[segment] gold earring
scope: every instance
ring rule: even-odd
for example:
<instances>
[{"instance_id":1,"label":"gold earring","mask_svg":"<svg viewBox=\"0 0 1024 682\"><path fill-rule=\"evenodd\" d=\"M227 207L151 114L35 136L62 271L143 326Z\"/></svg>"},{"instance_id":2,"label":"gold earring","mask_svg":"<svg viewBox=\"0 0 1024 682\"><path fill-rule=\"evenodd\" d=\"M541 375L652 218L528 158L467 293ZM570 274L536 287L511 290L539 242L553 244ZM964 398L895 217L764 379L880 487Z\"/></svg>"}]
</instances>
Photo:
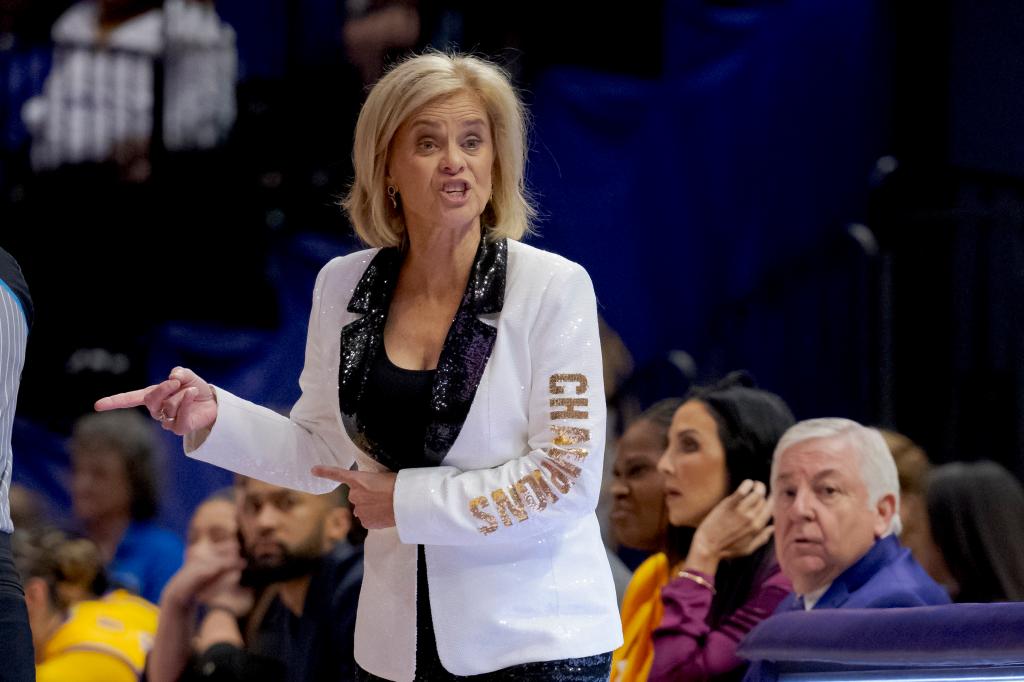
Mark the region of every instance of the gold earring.
<instances>
[{"instance_id":1,"label":"gold earring","mask_svg":"<svg viewBox=\"0 0 1024 682\"><path fill-rule=\"evenodd\" d=\"M394 209L397 210L397 188L393 185L388 185L386 190L388 197L391 202Z\"/></svg>"}]
</instances>

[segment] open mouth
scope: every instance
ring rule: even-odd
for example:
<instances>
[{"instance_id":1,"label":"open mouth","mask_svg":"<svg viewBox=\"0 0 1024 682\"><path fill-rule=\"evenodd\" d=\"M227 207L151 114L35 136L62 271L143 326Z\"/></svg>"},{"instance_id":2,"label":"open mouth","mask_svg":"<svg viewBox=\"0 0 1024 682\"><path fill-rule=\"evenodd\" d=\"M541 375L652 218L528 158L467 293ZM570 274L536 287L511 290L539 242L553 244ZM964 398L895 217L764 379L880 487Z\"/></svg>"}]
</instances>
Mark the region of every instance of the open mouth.
<instances>
[{"instance_id":1,"label":"open mouth","mask_svg":"<svg viewBox=\"0 0 1024 682\"><path fill-rule=\"evenodd\" d=\"M455 198L456 199L465 197L469 188L467 182L446 182L442 189L442 193L451 198Z\"/></svg>"}]
</instances>

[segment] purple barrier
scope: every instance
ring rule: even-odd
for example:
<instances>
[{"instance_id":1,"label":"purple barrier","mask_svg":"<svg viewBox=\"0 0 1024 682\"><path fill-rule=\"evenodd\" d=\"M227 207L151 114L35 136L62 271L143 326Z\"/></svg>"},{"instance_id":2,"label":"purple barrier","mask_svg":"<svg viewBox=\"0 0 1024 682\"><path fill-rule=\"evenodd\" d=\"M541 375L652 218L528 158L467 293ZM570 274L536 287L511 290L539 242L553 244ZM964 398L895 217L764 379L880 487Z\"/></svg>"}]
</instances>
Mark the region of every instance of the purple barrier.
<instances>
[{"instance_id":1,"label":"purple barrier","mask_svg":"<svg viewBox=\"0 0 1024 682\"><path fill-rule=\"evenodd\" d=\"M739 648L739 654L746 659L775 661L780 673L851 669L877 669L1009 666L1024 664L1024 603L994 603L990 604L957 604L938 606L885 609L844 609L783 613L767 619L752 630Z\"/></svg>"}]
</instances>

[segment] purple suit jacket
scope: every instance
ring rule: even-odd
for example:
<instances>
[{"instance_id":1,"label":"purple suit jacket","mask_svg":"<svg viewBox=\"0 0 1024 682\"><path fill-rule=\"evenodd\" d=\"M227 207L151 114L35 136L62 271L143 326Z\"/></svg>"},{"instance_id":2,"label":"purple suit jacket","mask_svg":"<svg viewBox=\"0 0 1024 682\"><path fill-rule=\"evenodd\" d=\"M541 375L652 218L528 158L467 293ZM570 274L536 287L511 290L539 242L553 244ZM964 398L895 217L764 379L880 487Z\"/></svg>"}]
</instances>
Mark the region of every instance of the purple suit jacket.
<instances>
[{"instance_id":1,"label":"purple suit jacket","mask_svg":"<svg viewBox=\"0 0 1024 682\"><path fill-rule=\"evenodd\" d=\"M909 550L902 548L896 536L888 536L877 541L867 553L838 577L815 605L813 610L845 608L892 608L950 604L949 595L921 567L911 556ZM753 659L743 682L771 682L777 679L778 671L773 661ZM791 593L776 609L775 614L803 609L796 595ZM768 618L758 628L770 628L772 619ZM743 657L742 645L737 653Z\"/></svg>"}]
</instances>

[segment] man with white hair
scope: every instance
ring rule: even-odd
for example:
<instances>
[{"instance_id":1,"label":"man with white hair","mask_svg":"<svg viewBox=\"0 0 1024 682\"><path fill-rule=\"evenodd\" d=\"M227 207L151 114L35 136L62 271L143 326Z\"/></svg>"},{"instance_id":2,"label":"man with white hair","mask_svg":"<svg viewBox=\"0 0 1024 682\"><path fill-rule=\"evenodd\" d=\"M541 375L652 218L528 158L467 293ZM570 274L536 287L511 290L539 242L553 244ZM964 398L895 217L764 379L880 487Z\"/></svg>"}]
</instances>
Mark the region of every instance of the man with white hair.
<instances>
[{"instance_id":1,"label":"man with white hair","mask_svg":"<svg viewBox=\"0 0 1024 682\"><path fill-rule=\"evenodd\" d=\"M794 586L794 592L781 603L774 613L806 609L910 607L950 603L949 596L917 563L896 538L900 530L898 477L893 459L880 433L848 419L828 418L798 422L780 438L774 454L771 473L775 547L781 570ZM767 680L775 678L771 662L755 661L750 668L744 682Z\"/></svg>"},{"instance_id":2,"label":"man with white hair","mask_svg":"<svg viewBox=\"0 0 1024 682\"><path fill-rule=\"evenodd\" d=\"M793 582L795 594L778 609L915 606L950 602L947 593L935 583L900 545L899 484L894 460L879 432L847 419L826 418L803 421L788 429L776 447L771 474L776 551L782 571Z\"/></svg>"}]
</instances>

